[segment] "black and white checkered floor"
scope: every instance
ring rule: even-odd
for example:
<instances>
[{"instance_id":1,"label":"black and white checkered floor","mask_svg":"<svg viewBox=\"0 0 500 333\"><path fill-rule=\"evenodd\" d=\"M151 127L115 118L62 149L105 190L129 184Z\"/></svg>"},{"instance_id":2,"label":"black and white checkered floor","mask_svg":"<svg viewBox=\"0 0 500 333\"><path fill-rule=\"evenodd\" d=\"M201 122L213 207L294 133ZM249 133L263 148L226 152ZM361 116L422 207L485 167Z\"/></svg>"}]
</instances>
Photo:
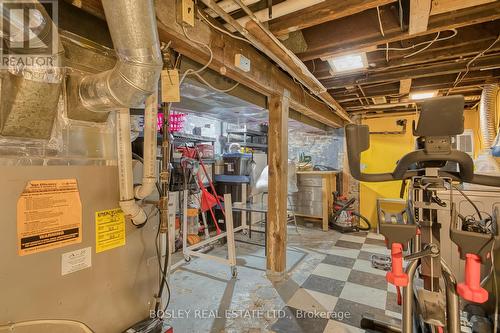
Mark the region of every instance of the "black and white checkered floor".
<instances>
[{"instance_id":1,"label":"black and white checkered floor","mask_svg":"<svg viewBox=\"0 0 500 333\"><path fill-rule=\"evenodd\" d=\"M386 272L372 268L370 259L373 254L390 254L385 246L383 236L373 233L360 233L342 235L340 239L335 243L330 253L336 253L327 255L290 299L284 309L288 315L278 320L270 329L274 332L297 333L301 332L314 333L347 333L364 332L359 328L362 315L368 313L381 317L400 319L400 308L397 304L396 288L386 282L385 277Z\"/></svg>"}]
</instances>

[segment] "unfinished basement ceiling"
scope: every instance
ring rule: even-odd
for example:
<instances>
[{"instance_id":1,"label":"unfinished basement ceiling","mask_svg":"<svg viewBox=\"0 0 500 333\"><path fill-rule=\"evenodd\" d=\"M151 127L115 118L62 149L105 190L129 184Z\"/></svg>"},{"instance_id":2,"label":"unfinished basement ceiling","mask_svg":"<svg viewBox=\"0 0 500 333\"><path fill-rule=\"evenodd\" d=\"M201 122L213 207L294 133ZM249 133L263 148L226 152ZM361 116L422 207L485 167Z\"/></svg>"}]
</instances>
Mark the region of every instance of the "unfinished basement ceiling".
<instances>
[{"instance_id":1,"label":"unfinished basement ceiling","mask_svg":"<svg viewBox=\"0 0 500 333\"><path fill-rule=\"evenodd\" d=\"M230 94L216 91L211 89L202 83L194 79L188 78L182 83L181 92L182 97L181 102L172 104L172 110L182 112L197 113L227 122L232 123L259 123L268 121L268 113L266 109L257 105L251 103Z\"/></svg>"},{"instance_id":2,"label":"unfinished basement ceiling","mask_svg":"<svg viewBox=\"0 0 500 333\"><path fill-rule=\"evenodd\" d=\"M347 1L325 0L318 3L304 1L302 9L271 19L267 23L271 32L276 36L305 63L309 70L327 89L337 102L350 114L369 114L415 112L415 105L410 98L410 93L432 91L439 95L461 94L465 96L466 108L476 107L484 84L500 82L500 1L488 0L457 1L447 0L429 0L430 9L424 16L424 22L416 19L421 8L411 7L409 0L398 1L384 0L357 0ZM366 57L366 68L345 73L334 72L327 59L359 53ZM266 10L269 2L265 0L244 0L254 12ZM275 10L294 1L272 1ZM237 20L245 15L240 9L229 13ZM231 1L223 0L217 3L223 5ZM225 23L219 16L218 22Z\"/></svg>"}]
</instances>

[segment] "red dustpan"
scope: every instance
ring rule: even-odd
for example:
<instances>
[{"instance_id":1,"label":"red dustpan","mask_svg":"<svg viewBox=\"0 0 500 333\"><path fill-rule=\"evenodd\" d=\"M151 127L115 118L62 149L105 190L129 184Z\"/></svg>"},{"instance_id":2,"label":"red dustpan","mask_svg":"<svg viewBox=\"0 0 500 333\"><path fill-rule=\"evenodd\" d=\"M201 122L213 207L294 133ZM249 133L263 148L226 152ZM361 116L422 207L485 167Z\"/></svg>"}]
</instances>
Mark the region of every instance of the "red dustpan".
<instances>
[{"instance_id":1,"label":"red dustpan","mask_svg":"<svg viewBox=\"0 0 500 333\"><path fill-rule=\"evenodd\" d=\"M207 190L203 185L199 176L198 175L198 180L199 186L201 190L201 208L202 212L210 211L213 220L216 227L216 232L218 235L221 233L221 229L220 229L216 218L212 208L218 204L218 201L216 197L207 191Z\"/></svg>"}]
</instances>

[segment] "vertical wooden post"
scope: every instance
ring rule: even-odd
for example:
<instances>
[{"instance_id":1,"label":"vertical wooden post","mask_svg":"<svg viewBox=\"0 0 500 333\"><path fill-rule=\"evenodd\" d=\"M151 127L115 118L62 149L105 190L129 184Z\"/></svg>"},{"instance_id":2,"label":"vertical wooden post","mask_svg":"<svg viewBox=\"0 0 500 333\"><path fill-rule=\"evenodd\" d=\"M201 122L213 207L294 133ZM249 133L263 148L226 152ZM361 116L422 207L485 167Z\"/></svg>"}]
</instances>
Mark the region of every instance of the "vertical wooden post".
<instances>
[{"instance_id":1,"label":"vertical wooden post","mask_svg":"<svg viewBox=\"0 0 500 333\"><path fill-rule=\"evenodd\" d=\"M289 104L289 94L286 90L283 96L272 96L269 100L269 104L268 159L269 163L268 196L267 247L267 274L270 279L279 280L285 278L286 266L287 226L288 165L288 126Z\"/></svg>"}]
</instances>

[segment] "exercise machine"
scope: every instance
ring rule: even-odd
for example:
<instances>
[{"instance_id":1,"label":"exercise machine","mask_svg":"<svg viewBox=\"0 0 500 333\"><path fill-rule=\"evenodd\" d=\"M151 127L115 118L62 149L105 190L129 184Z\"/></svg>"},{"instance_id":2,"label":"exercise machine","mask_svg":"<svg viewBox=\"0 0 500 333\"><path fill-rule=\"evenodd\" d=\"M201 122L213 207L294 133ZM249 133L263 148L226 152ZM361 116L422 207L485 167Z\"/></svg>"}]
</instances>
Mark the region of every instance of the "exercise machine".
<instances>
[{"instance_id":1,"label":"exercise machine","mask_svg":"<svg viewBox=\"0 0 500 333\"><path fill-rule=\"evenodd\" d=\"M455 191L462 193L456 184L463 182L489 186L500 187L500 177L474 174L474 165L470 155L452 148L452 137L464 133L464 100L462 96L448 96L425 100L420 105L420 115L418 124L413 123L413 133L417 138L417 149L403 156L391 173L363 174L360 169L361 153L369 148L369 126L350 124L346 126L347 155L352 176L359 181L372 182L402 181L408 184L408 217L406 223L380 222L380 233L385 236L387 247L391 250L392 266L386 277L388 282L403 290L401 326L379 322L375 319L364 318L362 327L388 332L445 332L460 333L460 298L472 303L485 303L489 294L481 285L481 266L493 260L493 253L499 238L494 212L483 219L480 213L477 218L465 219L458 214L452 200ZM458 283L450 268L440 255L440 222L436 213L440 210L446 210L451 216L450 238L460 249L460 257L466 261L464 283ZM448 198L443 197L443 191Z\"/></svg>"}]
</instances>

